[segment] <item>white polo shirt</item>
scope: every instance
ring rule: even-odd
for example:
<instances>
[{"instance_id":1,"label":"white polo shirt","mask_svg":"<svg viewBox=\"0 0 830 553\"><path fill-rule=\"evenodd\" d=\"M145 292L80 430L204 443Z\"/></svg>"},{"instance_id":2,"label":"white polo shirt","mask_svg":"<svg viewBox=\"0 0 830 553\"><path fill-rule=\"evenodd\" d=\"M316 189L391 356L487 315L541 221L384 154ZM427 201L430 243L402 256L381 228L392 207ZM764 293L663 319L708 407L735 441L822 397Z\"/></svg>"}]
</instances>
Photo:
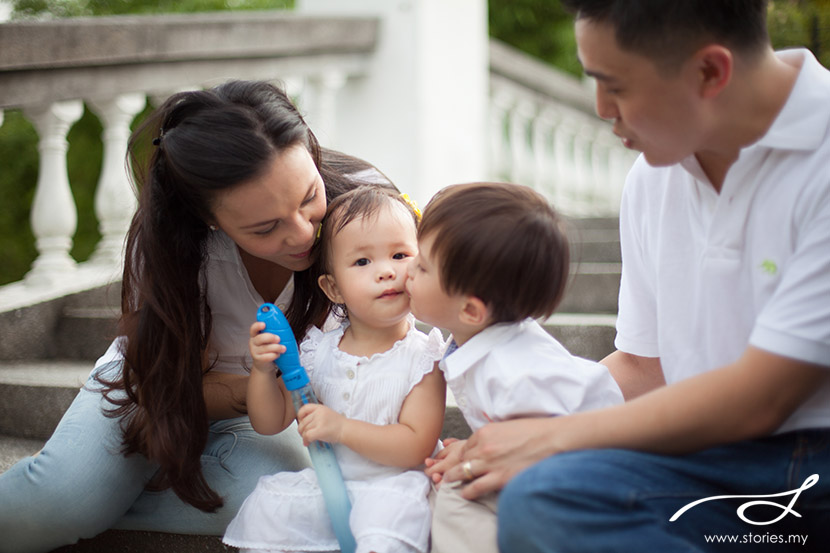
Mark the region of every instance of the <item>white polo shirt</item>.
<instances>
[{"instance_id":1,"label":"white polo shirt","mask_svg":"<svg viewBox=\"0 0 830 553\"><path fill-rule=\"evenodd\" d=\"M659 357L669 384L734 362L750 345L787 357L830 367L830 74L807 49L779 52L778 57L801 69L788 101L764 137L742 151L729 171L718 195L693 156L672 167L650 167L640 155L626 181L620 216L623 263L616 342L617 349L646 357ZM826 383L784 423L778 432L800 428L830 427L830 381Z\"/></svg>"},{"instance_id":2,"label":"white polo shirt","mask_svg":"<svg viewBox=\"0 0 830 553\"><path fill-rule=\"evenodd\" d=\"M623 403L622 393L606 367L598 363L573 356L534 320L528 319L519 323L504 323L491 326L476 335L445 357L439 365L466 421L474 432L489 422L501 421L513 418L565 414Z\"/></svg>"}]
</instances>

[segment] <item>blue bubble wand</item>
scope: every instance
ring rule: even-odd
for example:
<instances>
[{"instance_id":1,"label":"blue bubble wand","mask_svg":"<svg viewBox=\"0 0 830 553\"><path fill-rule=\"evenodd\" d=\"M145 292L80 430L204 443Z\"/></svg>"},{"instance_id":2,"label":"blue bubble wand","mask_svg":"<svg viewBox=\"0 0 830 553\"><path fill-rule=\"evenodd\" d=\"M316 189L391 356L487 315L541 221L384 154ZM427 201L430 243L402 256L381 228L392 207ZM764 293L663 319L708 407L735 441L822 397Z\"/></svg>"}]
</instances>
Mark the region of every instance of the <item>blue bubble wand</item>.
<instances>
[{"instance_id":1,"label":"blue bubble wand","mask_svg":"<svg viewBox=\"0 0 830 553\"><path fill-rule=\"evenodd\" d=\"M341 471L330 443L315 441L307 446L331 522L342 553L355 553L356 544L349 525L351 506ZM275 334L280 338L280 343L286 347L286 352L280 355L275 363L282 372L282 377L286 387L290 391L296 412L305 404L319 404L306 372L300 362L297 343L289 323L279 308L270 303L263 303L257 311L257 320L265 323L264 332Z\"/></svg>"}]
</instances>

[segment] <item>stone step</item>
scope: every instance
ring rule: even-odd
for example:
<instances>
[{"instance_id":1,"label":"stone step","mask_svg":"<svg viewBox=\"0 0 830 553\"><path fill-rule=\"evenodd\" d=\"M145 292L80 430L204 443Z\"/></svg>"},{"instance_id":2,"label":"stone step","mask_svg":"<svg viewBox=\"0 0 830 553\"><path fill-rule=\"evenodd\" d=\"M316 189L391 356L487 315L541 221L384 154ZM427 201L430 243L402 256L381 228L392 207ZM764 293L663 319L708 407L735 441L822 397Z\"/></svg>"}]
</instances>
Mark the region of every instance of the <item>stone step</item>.
<instances>
[{"instance_id":1,"label":"stone step","mask_svg":"<svg viewBox=\"0 0 830 553\"><path fill-rule=\"evenodd\" d=\"M158 532L119 530L109 530L91 539L83 539L75 544L54 549L51 553L96 553L107 552L130 553L168 552L175 553L219 553L238 552L237 548L224 545L218 536L170 534Z\"/></svg>"},{"instance_id":2,"label":"stone step","mask_svg":"<svg viewBox=\"0 0 830 553\"><path fill-rule=\"evenodd\" d=\"M9 361L0 364L0 434L25 438L45 439L50 436L62 416L87 378L92 366L92 362L67 360ZM600 360L614 350L613 342L615 335L615 316L599 314L556 313L541 324L574 355L594 360ZM447 412L448 423L456 414ZM458 424L452 423L452 428L458 428ZM38 409L32 409L31 405L38 405Z\"/></svg>"},{"instance_id":3,"label":"stone step","mask_svg":"<svg viewBox=\"0 0 830 553\"><path fill-rule=\"evenodd\" d=\"M572 264L569 282L562 301L557 310L557 312L614 314L617 312L621 270L621 263L607 263L586 262Z\"/></svg>"},{"instance_id":4,"label":"stone step","mask_svg":"<svg viewBox=\"0 0 830 553\"><path fill-rule=\"evenodd\" d=\"M41 361L7 361L0 364L0 434L25 438L45 439L49 437L85 381L93 365L85 361L43 360Z\"/></svg>"},{"instance_id":5,"label":"stone step","mask_svg":"<svg viewBox=\"0 0 830 553\"><path fill-rule=\"evenodd\" d=\"M570 249L570 255L572 263L598 262L613 263L621 263L621 254L619 236L618 231L606 229L586 229L578 232L577 236L571 236Z\"/></svg>"}]
</instances>

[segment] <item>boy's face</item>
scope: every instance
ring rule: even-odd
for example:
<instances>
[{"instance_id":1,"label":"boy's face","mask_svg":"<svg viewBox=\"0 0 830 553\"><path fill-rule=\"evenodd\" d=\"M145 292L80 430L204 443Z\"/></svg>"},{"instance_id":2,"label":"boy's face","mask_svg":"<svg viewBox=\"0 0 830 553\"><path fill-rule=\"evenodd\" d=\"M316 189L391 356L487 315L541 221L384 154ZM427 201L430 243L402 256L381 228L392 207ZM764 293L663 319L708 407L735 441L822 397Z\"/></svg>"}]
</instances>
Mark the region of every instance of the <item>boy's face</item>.
<instances>
[{"instance_id":1,"label":"boy's face","mask_svg":"<svg viewBox=\"0 0 830 553\"><path fill-rule=\"evenodd\" d=\"M332 253L330 262L331 274L320 276L320 285L332 301L346 304L350 320L353 324L358 320L364 325L380 328L390 326L405 317L409 312L409 299L405 290L407 267L417 252L415 223L402 205L383 206L373 217L355 219L333 236L329 246Z\"/></svg>"},{"instance_id":2,"label":"boy's face","mask_svg":"<svg viewBox=\"0 0 830 553\"><path fill-rule=\"evenodd\" d=\"M450 296L443 289L440 282L440 267L432 252L432 247L434 240L434 235L427 235L418 241L418 254L409 266L406 284L406 289L410 299L410 309L417 319L426 323L449 331L455 334L459 323L460 304L464 299L460 296Z\"/></svg>"},{"instance_id":3,"label":"boy's face","mask_svg":"<svg viewBox=\"0 0 830 553\"><path fill-rule=\"evenodd\" d=\"M689 61L669 74L661 74L655 62L643 55L620 49L612 25L579 18L575 25L578 54L586 73L597 80L596 109L599 116L614 123L614 133L621 138L627 148L642 151L649 164L656 166L672 165L696 152L702 143L699 112L698 81L700 76Z\"/></svg>"}]
</instances>

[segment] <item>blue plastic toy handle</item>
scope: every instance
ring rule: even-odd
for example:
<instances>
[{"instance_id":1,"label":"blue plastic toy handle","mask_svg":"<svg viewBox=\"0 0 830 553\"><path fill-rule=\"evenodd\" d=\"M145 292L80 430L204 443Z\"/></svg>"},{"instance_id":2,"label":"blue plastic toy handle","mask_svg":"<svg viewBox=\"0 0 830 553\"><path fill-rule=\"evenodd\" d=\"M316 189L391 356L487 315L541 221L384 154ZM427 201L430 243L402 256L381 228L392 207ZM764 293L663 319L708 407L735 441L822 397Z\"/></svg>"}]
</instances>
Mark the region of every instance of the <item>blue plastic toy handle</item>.
<instances>
[{"instance_id":1,"label":"blue plastic toy handle","mask_svg":"<svg viewBox=\"0 0 830 553\"><path fill-rule=\"evenodd\" d=\"M257 314L257 320L266 324L264 331L277 335L280 339L280 343L286 347L286 352L280 355L275 362L282 372L286 388L290 391L296 390L308 384L309 380L306 372L301 364L296 340L292 330L286 318L280 309L272 303L264 303L259 308Z\"/></svg>"},{"instance_id":2,"label":"blue plastic toy handle","mask_svg":"<svg viewBox=\"0 0 830 553\"><path fill-rule=\"evenodd\" d=\"M329 443L314 441L308 448L334 531L339 544L341 553L355 553L356 543L349 526L351 503L334 451ZM257 311L257 320L265 323L266 327L263 331L277 335L287 350L275 362L282 372L286 388L291 392L292 400L297 411L305 403L318 403L305 370L301 365L296 340L289 324L281 310L272 303L263 303Z\"/></svg>"}]
</instances>

